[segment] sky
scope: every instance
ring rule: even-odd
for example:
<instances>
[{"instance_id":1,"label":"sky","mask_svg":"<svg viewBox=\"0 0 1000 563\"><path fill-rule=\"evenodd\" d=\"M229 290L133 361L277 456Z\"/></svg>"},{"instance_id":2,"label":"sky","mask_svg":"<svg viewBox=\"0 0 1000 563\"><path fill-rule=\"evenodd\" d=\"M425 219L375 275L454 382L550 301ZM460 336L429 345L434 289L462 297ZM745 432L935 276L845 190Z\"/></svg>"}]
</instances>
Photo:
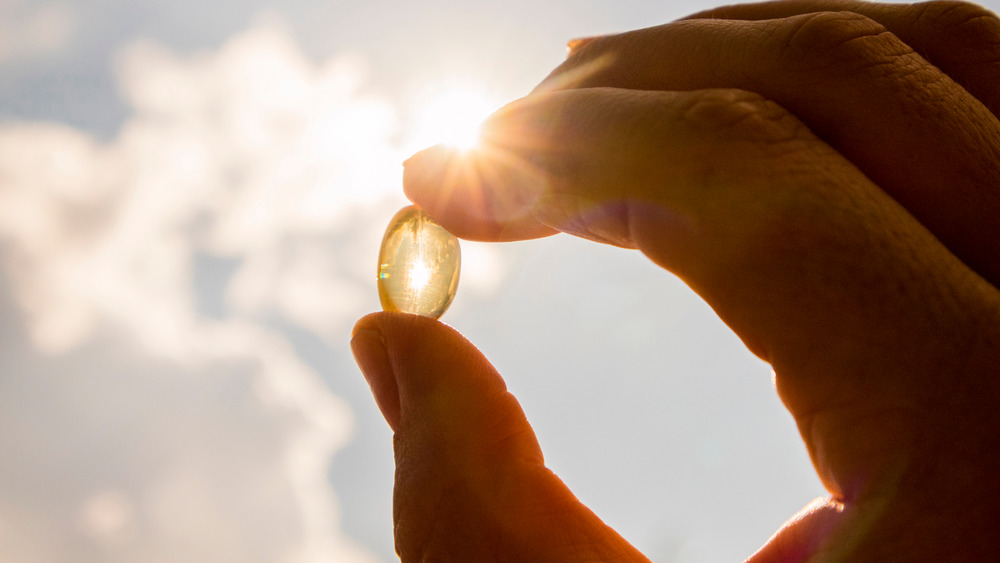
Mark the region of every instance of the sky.
<instances>
[{"instance_id":1,"label":"sky","mask_svg":"<svg viewBox=\"0 0 1000 563\"><path fill-rule=\"evenodd\" d=\"M710 6L703 2L539 2L227 0L71 1L0 0L0 560L8 562L393 562L391 515L392 437L347 349L354 320L379 307L374 283L378 245L386 223L403 204L400 162L439 137L455 112L470 120L524 94L563 58L570 38L655 25ZM794 426L773 391L770 373L684 284L637 253L560 236L505 245L463 244L463 272L457 299L443 318L478 345L504 376L535 428L549 464L582 500L653 560L686 563L743 560L787 518L822 492Z\"/></svg>"}]
</instances>

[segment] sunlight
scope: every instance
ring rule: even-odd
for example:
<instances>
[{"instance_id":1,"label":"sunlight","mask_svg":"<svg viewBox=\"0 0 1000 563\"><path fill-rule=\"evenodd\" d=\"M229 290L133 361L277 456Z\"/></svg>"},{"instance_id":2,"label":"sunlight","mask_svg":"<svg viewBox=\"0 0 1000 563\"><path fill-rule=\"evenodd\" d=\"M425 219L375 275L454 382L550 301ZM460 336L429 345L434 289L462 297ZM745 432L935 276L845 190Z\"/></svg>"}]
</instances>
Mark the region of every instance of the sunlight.
<instances>
[{"instance_id":1,"label":"sunlight","mask_svg":"<svg viewBox=\"0 0 1000 563\"><path fill-rule=\"evenodd\" d=\"M475 147L479 140L480 125L498 106L483 91L468 87L451 87L434 93L419 101L416 105L415 121L413 131L415 145L421 148L437 144L445 144L455 148L466 150Z\"/></svg>"},{"instance_id":2,"label":"sunlight","mask_svg":"<svg viewBox=\"0 0 1000 563\"><path fill-rule=\"evenodd\" d=\"M410 285L418 295L430 281L432 272L430 267L423 261L419 261L412 265L408 273L410 281Z\"/></svg>"}]
</instances>

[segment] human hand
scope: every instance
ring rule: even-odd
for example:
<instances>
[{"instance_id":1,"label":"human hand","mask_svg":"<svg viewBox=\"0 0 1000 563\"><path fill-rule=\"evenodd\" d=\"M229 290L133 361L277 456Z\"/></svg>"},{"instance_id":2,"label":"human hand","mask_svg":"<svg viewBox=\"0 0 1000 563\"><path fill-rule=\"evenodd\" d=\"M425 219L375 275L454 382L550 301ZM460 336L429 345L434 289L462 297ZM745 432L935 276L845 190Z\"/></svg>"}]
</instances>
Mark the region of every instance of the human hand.
<instances>
[{"instance_id":1,"label":"human hand","mask_svg":"<svg viewBox=\"0 0 1000 563\"><path fill-rule=\"evenodd\" d=\"M909 6L845 2L801 1L727 7L672 24L588 41L531 94L488 119L481 149L469 155L433 148L408 160L403 181L408 195L457 236L481 240L515 240L562 232L638 250L686 280L757 355L773 365L778 394L795 419L830 500L806 507L753 558L754 562L801 561L820 555L835 561L984 561L995 555L1000 457L993 443L1000 428L1000 129L1000 20L971 4L941 2ZM394 514L397 549L405 560L628 560L642 557L575 500L547 469L523 415L498 376L472 345L435 320L378 313L360 320L353 346L379 405L395 432L397 467Z\"/></svg>"}]
</instances>

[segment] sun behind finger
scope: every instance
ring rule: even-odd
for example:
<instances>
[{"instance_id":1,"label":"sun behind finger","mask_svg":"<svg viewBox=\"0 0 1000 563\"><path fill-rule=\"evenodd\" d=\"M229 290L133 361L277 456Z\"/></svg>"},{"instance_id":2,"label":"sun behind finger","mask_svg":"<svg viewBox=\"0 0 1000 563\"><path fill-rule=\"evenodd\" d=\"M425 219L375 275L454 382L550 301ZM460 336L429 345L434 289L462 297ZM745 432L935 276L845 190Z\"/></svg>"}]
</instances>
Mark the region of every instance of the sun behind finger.
<instances>
[{"instance_id":1,"label":"sun behind finger","mask_svg":"<svg viewBox=\"0 0 1000 563\"><path fill-rule=\"evenodd\" d=\"M492 99L484 91L471 86L450 86L419 97L416 106L412 137L415 146L421 148L436 144L444 144L455 149L466 150L473 148L478 144L481 123L500 105Z\"/></svg>"}]
</instances>

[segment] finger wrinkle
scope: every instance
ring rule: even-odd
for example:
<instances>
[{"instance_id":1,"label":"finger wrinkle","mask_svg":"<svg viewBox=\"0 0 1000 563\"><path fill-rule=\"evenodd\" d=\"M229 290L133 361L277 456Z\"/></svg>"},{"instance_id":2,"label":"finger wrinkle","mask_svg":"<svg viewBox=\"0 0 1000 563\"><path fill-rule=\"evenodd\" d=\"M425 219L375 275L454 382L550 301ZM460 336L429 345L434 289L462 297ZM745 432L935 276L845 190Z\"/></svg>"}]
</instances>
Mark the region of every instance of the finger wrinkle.
<instances>
[{"instance_id":1,"label":"finger wrinkle","mask_svg":"<svg viewBox=\"0 0 1000 563\"><path fill-rule=\"evenodd\" d=\"M792 65L805 66L815 72L820 67L848 64L873 58L881 59L890 58L912 52L908 46L893 35L884 25L861 14L850 12L819 12L790 18L784 24L790 26L785 31L786 39L773 42L779 49L778 56Z\"/></svg>"},{"instance_id":2,"label":"finger wrinkle","mask_svg":"<svg viewBox=\"0 0 1000 563\"><path fill-rule=\"evenodd\" d=\"M982 29L992 31L987 37L992 36L995 44L999 38L996 34L1000 28L1000 17L995 13L979 5L970 2L958 1L937 1L917 4L911 7L914 12L911 17L910 28L917 32L932 32L936 34L942 33L959 38L968 36L970 31ZM978 38L982 36L978 33L973 33L973 37Z\"/></svg>"},{"instance_id":3,"label":"finger wrinkle","mask_svg":"<svg viewBox=\"0 0 1000 563\"><path fill-rule=\"evenodd\" d=\"M731 141L737 140L752 143L755 147L774 146L786 146L790 143L798 144L807 139L814 139L811 133L799 120L780 105L756 93L737 89L718 89L695 92L685 96L684 104L679 113L679 118L685 120L694 131L701 133L707 131Z\"/></svg>"}]
</instances>

